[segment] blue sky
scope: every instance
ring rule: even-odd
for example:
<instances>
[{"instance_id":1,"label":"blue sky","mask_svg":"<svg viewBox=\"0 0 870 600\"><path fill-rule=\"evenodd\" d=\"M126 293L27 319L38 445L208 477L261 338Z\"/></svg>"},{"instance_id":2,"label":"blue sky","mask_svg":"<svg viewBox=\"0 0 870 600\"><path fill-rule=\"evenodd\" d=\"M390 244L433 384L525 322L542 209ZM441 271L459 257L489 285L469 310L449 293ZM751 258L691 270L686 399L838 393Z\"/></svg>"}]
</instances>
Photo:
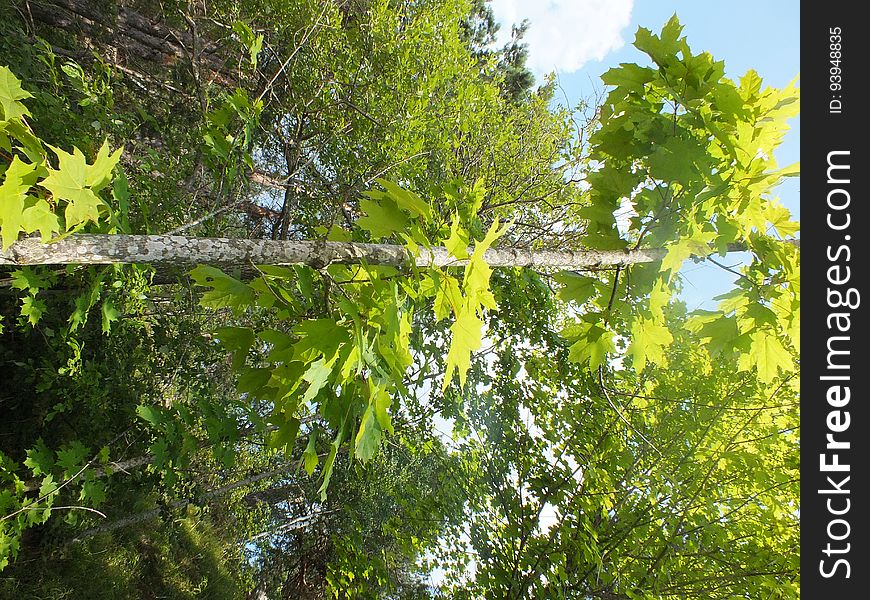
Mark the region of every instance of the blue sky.
<instances>
[{"instance_id":1,"label":"blue sky","mask_svg":"<svg viewBox=\"0 0 870 600\"><path fill-rule=\"evenodd\" d=\"M689 0L491 0L495 16L502 24L502 35L509 35L510 25L528 18L532 24L526 38L529 45L529 64L540 80L542 73L556 70L561 85L572 104L602 88L599 75L622 62L645 62L646 57L631 45L639 25L657 32L675 12L683 25L690 46L695 52L706 50L718 60L725 60L726 76L737 79L750 69L755 69L767 85L782 87L800 73L799 33L800 15L799 2L795 0L733 0L726 2ZM683 296L690 308L714 308L712 297L729 289L734 277L714 266L689 264L683 270L685 285ZM791 122L792 128L775 154L780 165L784 166L799 160L800 125L797 117ZM799 220L799 179L793 178L778 187L777 195ZM732 264L740 257L727 257Z\"/></svg>"}]
</instances>

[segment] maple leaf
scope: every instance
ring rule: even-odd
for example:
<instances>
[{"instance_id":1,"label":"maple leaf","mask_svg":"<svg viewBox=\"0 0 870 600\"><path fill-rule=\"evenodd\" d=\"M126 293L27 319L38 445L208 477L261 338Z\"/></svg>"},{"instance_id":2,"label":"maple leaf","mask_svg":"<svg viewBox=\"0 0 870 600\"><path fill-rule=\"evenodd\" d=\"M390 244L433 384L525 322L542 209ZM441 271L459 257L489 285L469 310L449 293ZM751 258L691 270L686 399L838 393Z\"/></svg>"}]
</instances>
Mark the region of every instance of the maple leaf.
<instances>
[{"instance_id":1,"label":"maple leaf","mask_svg":"<svg viewBox=\"0 0 870 600\"><path fill-rule=\"evenodd\" d=\"M58 169L49 168L47 177L39 184L52 193L56 201L64 200L68 202L64 213L67 230L86 221L98 222L99 216L99 208L105 204L96 193L110 181L112 171L117 164L122 150L111 153L106 142L99 151L93 164L88 164L84 155L78 148L73 148L73 153L68 153L58 148L49 145L58 158Z\"/></svg>"},{"instance_id":2,"label":"maple leaf","mask_svg":"<svg viewBox=\"0 0 870 600\"><path fill-rule=\"evenodd\" d=\"M20 84L20 80L16 77L8 67L0 66L0 106L2 106L4 119L9 120L26 116L31 114L20 100L33 97L30 93L23 89Z\"/></svg>"},{"instance_id":3,"label":"maple leaf","mask_svg":"<svg viewBox=\"0 0 870 600\"><path fill-rule=\"evenodd\" d=\"M6 171L4 180L0 187L0 236L2 236L2 249L6 249L18 239L19 232L28 228L24 217L25 199L27 192L30 188L30 184L27 180L29 175L35 171L35 165L25 163L15 156Z\"/></svg>"},{"instance_id":4,"label":"maple leaf","mask_svg":"<svg viewBox=\"0 0 870 600\"><path fill-rule=\"evenodd\" d=\"M472 352L480 348L482 341L482 330L483 323L478 317L473 307L466 305L451 327L452 337L451 345L448 352L446 368L442 391L447 388L452 378L454 370L458 371L461 385L465 384L467 371L470 367L470 356Z\"/></svg>"}]
</instances>

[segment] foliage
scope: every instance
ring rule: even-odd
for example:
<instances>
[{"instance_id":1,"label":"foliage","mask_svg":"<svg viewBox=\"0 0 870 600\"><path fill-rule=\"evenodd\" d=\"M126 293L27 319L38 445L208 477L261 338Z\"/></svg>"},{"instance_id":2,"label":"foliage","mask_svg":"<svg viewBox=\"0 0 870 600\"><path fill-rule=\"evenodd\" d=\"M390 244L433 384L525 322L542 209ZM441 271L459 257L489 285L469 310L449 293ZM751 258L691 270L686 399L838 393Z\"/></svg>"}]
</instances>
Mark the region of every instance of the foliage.
<instances>
[{"instance_id":1,"label":"foliage","mask_svg":"<svg viewBox=\"0 0 870 600\"><path fill-rule=\"evenodd\" d=\"M91 539L87 543L66 548L60 555L29 557L35 577L22 577L13 570L0 578L0 592L4 597L28 599L45 597L49 593L51 598L136 599L144 597L159 597L177 599L200 597L229 600L239 597L241 582L235 579L241 556L225 556L226 545L207 519L189 514L156 530L151 526L134 528L117 535L105 534Z\"/></svg>"},{"instance_id":2,"label":"foliage","mask_svg":"<svg viewBox=\"0 0 870 600\"><path fill-rule=\"evenodd\" d=\"M788 211L769 196L771 188L784 177L798 174L797 165L779 169L772 155L787 128L785 121L798 113L798 92L793 83L783 90L761 87L761 79L751 70L736 84L723 77L724 65L705 53L692 55L675 16L666 24L660 36L639 28L635 45L653 60L653 68L624 64L605 73L602 80L613 87L601 110L601 126L592 134L590 158L598 166L588 174L591 204L580 212L590 220L585 243L595 248L666 247L668 251L659 267L636 267L621 281L617 270L605 289L573 278L562 286L562 296L585 308L582 317L565 331L576 343L573 358L597 368L614 349L614 337L631 331L628 351L638 372L649 362L666 363L665 350L673 337L666 330L662 308L672 293L671 288L685 259L709 255L711 247L723 255L736 243L752 252L752 263L741 273L737 289L720 297L719 311L694 314L688 326L710 342L713 353L740 353L739 370L755 369L761 382L772 383L780 371L789 372L795 367L783 339L796 351L799 347L799 254L796 247L777 241L796 232L798 224L789 220ZM635 214L625 232L618 231L614 213L627 198Z\"/></svg>"},{"instance_id":3,"label":"foliage","mask_svg":"<svg viewBox=\"0 0 870 600\"><path fill-rule=\"evenodd\" d=\"M565 360L567 347L542 351L510 336L502 340L495 357L500 367L490 387L470 392L462 420L462 453L481 463L472 486L469 536L444 554L453 565L469 552L477 558L470 582L460 577L451 582L451 594L457 597L528 598L611 597L626 598L727 598L746 594L750 597L798 597L799 501L797 382L791 377L772 389L722 363L711 361L696 336L678 326L683 316L677 306L666 315L675 335L668 368L650 367L639 373L629 369L607 370L606 387L599 387L588 372ZM630 423L629 428L608 405L608 395Z\"/></svg>"},{"instance_id":4,"label":"foliage","mask_svg":"<svg viewBox=\"0 0 870 600\"><path fill-rule=\"evenodd\" d=\"M0 146L12 158L4 170L0 195L3 211L0 215L0 234L4 251L18 238L19 232L32 233L38 230L45 242L58 233L75 231L88 222L98 222L102 213L105 217L110 211L110 207L97 193L111 181L111 174L121 154L121 148L112 154L107 144L103 144L92 164L88 164L83 153L75 147L72 153L50 146L58 161L57 170L51 166L44 144L32 131L24 119L31 114L21 101L32 96L21 87L20 82L6 66L0 66L0 102L3 112L3 119L0 123ZM125 197L115 201L126 202Z\"/></svg>"},{"instance_id":5,"label":"foliage","mask_svg":"<svg viewBox=\"0 0 870 600\"><path fill-rule=\"evenodd\" d=\"M526 66L528 55L528 46L521 42L530 25L527 19L520 24L511 26L511 40L501 48L493 48L500 27L487 0L473 0L466 18L462 23L461 34L486 77L498 83L504 96L517 104L529 99L534 82L534 76Z\"/></svg>"},{"instance_id":6,"label":"foliage","mask_svg":"<svg viewBox=\"0 0 870 600\"><path fill-rule=\"evenodd\" d=\"M730 243L743 242L755 251L756 261L747 269L742 288L725 296L720 313L695 315L688 326L697 331L716 329L715 352L741 350L739 370L755 368L760 381L768 384L795 364L777 337L781 330L792 336L797 292L797 252L773 245L763 228L780 220L781 207L763 198L768 188L782 176L770 155L796 99L793 90L760 92L751 72L739 89L721 76L725 69L706 54L693 56L680 33L680 24L673 18L658 37L640 29L636 43L659 64L659 71L627 65L605 74L605 82L618 84L605 103L606 122L593 133L590 158L599 165L587 178L592 182L590 205L581 212L591 220L585 242L600 248L624 247L629 242L618 233L613 215L621 197L631 196L640 214L626 234L638 248L645 238L669 245L659 273L633 273L632 286L620 282L618 269L603 286L590 277L562 274L560 296L581 306L581 319L562 330L572 344L568 359L601 371L620 338L629 340L626 350L637 373L649 363L667 364L665 351L674 339L663 316L671 291L668 285L688 255L709 253L711 243L724 252ZM484 309L498 309L489 286L490 271L482 254L500 235L497 217L469 257L469 224L463 224L457 209L444 244L457 260L469 259L461 282L445 272L421 273L334 265L322 285L334 284L341 292L337 316L329 315L330 299L324 292L327 318L296 326L294 339L278 333L237 330L224 332L225 346L235 352L239 366L257 337L269 345L271 375L261 369L244 372L245 382L256 377L260 386L239 390L264 394L284 417L280 438L294 441L300 412L328 386L336 390L316 405L337 432L323 472L325 494L335 453L342 442L354 438L354 449L362 460L370 460L383 432L391 429L388 408L403 390L401 382L412 363L408 335L413 314L411 301L433 296L436 321L453 314L442 392L447 389L455 371L464 387L471 353L481 347ZM375 241L395 236L405 241L410 251L439 242L425 234L434 210L423 199L389 181L379 180L387 192L369 192L359 205L366 215L357 222ZM213 288L202 299L207 306L242 310L256 300L262 308L276 307L286 318L300 312L286 283L281 294L272 289L280 277L295 279L294 272L270 267L271 282L262 277L247 286L206 266L192 272L198 283ZM464 202L474 216L485 193L478 185ZM688 215L679 221L659 214L676 210ZM625 122L638 131L625 138ZM458 199L446 193L446 210ZM725 98L741 98L741 103L725 104ZM667 82L680 80L679 92ZM674 164L691 166L674 173ZM662 111L667 100L673 112ZM363 402L355 409L352 398Z\"/></svg>"},{"instance_id":7,"label":"foliage","mask_svg":"<svg viewBox=\"0 0 870 600\"><path fill-rule=\"evenodd\" d=\"M443 269L405 273L391 267L330 265L316 272L305 266L290 268L263 265L256 268L260 274L249 285L213 267L199 266L190 273L196 283L209 289L202 295L202 304L211 309L228 308L241 318L247 311L269 310L289 324L258 330L247 327L223 327L216 332L225 348L233 353L233 366L239 373L238 393L263 400L273 407L269 420L277 427L270 439L274 448L293 447L303 418L319 413L335 434L323 467L321 494L325 500L334 462L344 441L350 445L350 455L367 462L375 454L385 432L392 432L391 408L410 396L404 383L413 361L410 335L415 303L434 298L435 318L455 317L442 388L447 389L455 372L464 386L472 352L480 347L484 310L497 308L488 284L491 272L482 255L503 232L496 219L483 239L475 243L472 253L468 254L469 231L456 206L446 242L457 260L469 259L461 282ZM418 196L385 179L380 181L386 191L370 191L360 205L368 214L358 222L371 239L401 238L411 252L419 251L420 245L430 246L425 230L448 231L446 223L439 228L431 206ZM456 193L448 198L455 205L469 201ZM246 364L249 353L261 358L252 366ZM479 201L483 191L479 186L470 191ZM313 457L308 468L317 463Z\"/></svg>"},{"instance_id":8,"label":"foliage","mask_svg":"<svg viewBox=\"0 0 870 600\"><path fill-rule=\"evenodd\" d=\"M96 57L69 53L70 34L4 19L0 63L11 65L0 77L4 206L0 219L4 248L22 232L53 236L78 231L141 232L397 243L413 254L444 245L458 265L438 268L355 265L197 267L187 276L162 267L23 269L9 274L0 297L5 324L0 355L8 384L0 394L2 482L3 529L0 557L20 557L5 568L2 593L22 597L100 595L89 572L103 573L116 595L348 597L797 597L796 353L799 349L799 252L781 241L798 230L769 190L797 168L778 169L771 156L797 106L797 88L764 89L754 72L733 83L709 54L692 55L675 18L658 36L641 28L635 44L653 60L649 66L624 64L603 76L612 89L600 109L556 106L552 82L532 91L519 24L509 47L492 49L495 26L483 1L167 2L137 26L161 28L163 66L136 59L120 20L110 36L87 35ZM482 258L487 247L532 248L669 248L663 265L558 273L490 268ZM749 248L754 258L716 312L689 314L674 300L683 261L726 251L736 243ZM637 215L618 225L613 212L631 205ZM438 568L444 584L426 582Z\"/></svg>"},{"instance_id":9,"label":"foliage","mask_svg":"<svg viewBox=\"0 0 870 600\"><path fill-rule=\"evenodd\" d=\"M111 152L105 141L91 164L77 147L71 153L47 144L33 132L26 120L31 114L22 101L33 97L7 67L0 65L0 94L3 116L0 126L0 148L9 154L0 186L0 234L4 250L17 240L20 232L32 233L38 230L45 242L60 233L64 235L86 228L106 232L122 232L126 224L126 209L129 201L123 177L117 180L112 192L113 203L101 198L99 192L110 184L122 150ZM99 507L106 499L106 487L97 474L97 468L108 468L109 446L93 449L74 439L52 450L39 436L35 445L26 450L23 464L39 484L21 479L17 472L20 468L13 458L0 451L0 476L8 487L0 501L4 515L0 524L0 566L5 566L19 551L19 537L24 529L47 522L64 489L72 484L73 495L86 509ZM144 269L90 269L79 276L85 290L74 298L74 306L66 327L53 323L44 329L48 345L61 348L68 356L66 364L56 369L56 375L75 377L82 374L82 337L76 334L85 324L92 309L98 304L101 332L106 335L120 315L119 309L134 308L147 282L143 279ZM33 329L50 307L40 293L56 281L56 275L50 271L25 268L11 272L11 286L23 292L19 321ZM73 407L66 401L58 401L44 417L46 422ZM46 376L36 388L43 392L53 386ZM46 145L57 158L58 168L52 167Z\"/></svg>"}]
</instances>

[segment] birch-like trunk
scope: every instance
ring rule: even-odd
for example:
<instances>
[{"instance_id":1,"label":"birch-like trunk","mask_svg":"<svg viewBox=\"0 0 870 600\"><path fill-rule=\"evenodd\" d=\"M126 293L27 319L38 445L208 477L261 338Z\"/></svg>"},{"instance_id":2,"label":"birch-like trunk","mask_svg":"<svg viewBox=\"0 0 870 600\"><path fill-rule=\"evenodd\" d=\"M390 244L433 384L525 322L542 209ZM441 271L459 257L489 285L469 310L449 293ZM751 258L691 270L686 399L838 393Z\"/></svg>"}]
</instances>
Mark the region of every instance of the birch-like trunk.
<instances>
[{"instance_id":1,"label":"birch-like trunk","mask_svg":"<svg viewBox=\"0 0 870 600\"><path fill-rule=\"evenodd\" d=\"M413 260L417 266L459 266L467 263L450 256L445 247L421 248L419 256L413 257L405 247L399 245L320 241L287 241L193 237L161 235L110 235L76 234L48 244L41 243L36 237L19 241L0 253L0 265L16 266L78 264L149 264L185 267L200 264L219 266L245 266L253 264L288 265L298 264L321 268L334 263L350 264L363 262L382 265L405 266ZM666 253L665 249L562 251L498 248L487 250L483 258L491 267L520 267L582 269L622 266L661 260Z\"/></svg>"},{"instance_id":2,"label":"birch-like trunk","mask_svg":"<svg viewBox=\"0 0 870 600\"><path fill-rule=\"evenodd\" d=\"M468 261L454 259L444 247L421 248L419 255L415 257L402 245L320 241L281 241L275 240L193 237L169 235L115 235L75 234L47 244L36 238L22 239L0 253L0 266L56 265L71 264L146 264L187 267L198 264L218 266L285 265L308 265L315 268L322 268L332 263L349 264L366 263L401 267L413 261L418 266L462 266ZM486 251L483 258L491 267L515 267L556 268L580 270L621 266L659 261L667 254L666 248L651 248L632 250L601 250L563 251L510 248L494 248ZM729 251L746 250L743 244L730 244ZM782 241L800 248L800 239Z\"/></svg>"}]
</instances>

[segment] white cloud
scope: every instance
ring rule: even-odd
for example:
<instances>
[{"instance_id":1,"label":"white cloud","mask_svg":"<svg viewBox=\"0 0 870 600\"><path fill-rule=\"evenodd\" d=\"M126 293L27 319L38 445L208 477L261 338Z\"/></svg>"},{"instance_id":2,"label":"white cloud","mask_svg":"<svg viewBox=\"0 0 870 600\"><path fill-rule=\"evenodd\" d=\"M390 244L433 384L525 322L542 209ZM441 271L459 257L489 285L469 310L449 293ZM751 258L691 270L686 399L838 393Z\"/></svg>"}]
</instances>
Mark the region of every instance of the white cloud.
<instances>
[{"instance_id":1,"label":"white cloud","mask_svg":"<svg viewBox=\"0 0 870 600\"><path fill-rule=\"evenodd\" d=\"M623 46L622 30L629 25L633 6L633 0L492 0L491 5L496 18L501 25L498 42L502 44L509 40L512 24L519 24L524 19L529 19L530 27L524 39L529 47L528 67L534 72L537 78L554 70L560 74L575 72L589 61L602 59L610 52Z\"/></svg>"}]
</instances>

